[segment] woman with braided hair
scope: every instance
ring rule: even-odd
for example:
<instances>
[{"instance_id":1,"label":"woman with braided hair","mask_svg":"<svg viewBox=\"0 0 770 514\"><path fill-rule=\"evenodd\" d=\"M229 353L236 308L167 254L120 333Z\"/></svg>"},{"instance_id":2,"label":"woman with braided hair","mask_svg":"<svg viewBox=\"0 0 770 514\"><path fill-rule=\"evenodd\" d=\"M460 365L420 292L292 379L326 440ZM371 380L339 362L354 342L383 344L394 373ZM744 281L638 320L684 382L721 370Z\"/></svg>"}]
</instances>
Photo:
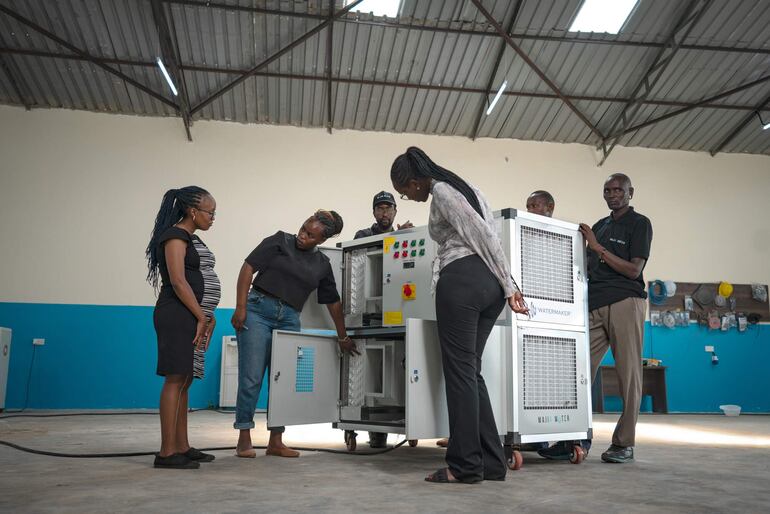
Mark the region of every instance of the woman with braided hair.
<instances>
[{"instance_id":1,"label":"woman with braided hair","mask_svg":"<svg viewBox=\"0 0 770 514\"><path fill-rule=\"evenodd\" d=\"M216 213L216 201L205 189L195 186L169 190L164 196L146 252L148 264L148 281L159 294L154 312L154 322L158 343L157 374L165 377L160 399L161 447L153 465L158 468L197 469L201 462L214 461L213 455L203 453L189 445L187 434L188 391L193 378L203 378L204 356L216 323L213 313L221 297L220 282L214 270L215 256L194 232L198 230L207 231L213 224Z\"/></svg>"},{"instance_id":2,"label":"woman with braided hair","mask_svg":"<svg viewBox=\"0 0 770 514\"><path fill-rule=\"evenodd\" d=\"M392 185L403 199L425 202L432 195L429 219L429 234L439 244L434 269L436 313L449 416L450 436L446 459L448 467L437 470L425 479L430 482L457 482L474 483L483 480L504 480L507 467L481 368L483 350L494 323L507 302L513 311L525 314L528 310L521 293L511 277L509 265L496 232L492 211L481 192L453 173L436 164L419 148L411 147L395 159L391 169Z\"/></svg>"},{"instance_id":3,"label":"woman with braided hair","mask_svg":"<svg viewBox=\"0 0 770 514\"><path fill-rule=\"evenodd\" d=\"M238 347L238 387L234 428L240 431L236 451L238 457L252 458L257 456L252 444L251 431L255 426L253 418L266 369L270 367L273 329L300 331L299 315L310 293L316 289L318 303L326 305L337 329L339 347L345 352L358 353L354 342L348 337L345 329L343 311L329 258L316 248L330 237L340 234L344 222L335 211L318 210L304 222L296 235L280 231L262 241L246 258L238 277L236 307L231 322L236 331ZM267 427L271 432L266 454L283 457L298 457L300 453L285 446L282 441L283 427Z\"/></svg>"}]
</instances>

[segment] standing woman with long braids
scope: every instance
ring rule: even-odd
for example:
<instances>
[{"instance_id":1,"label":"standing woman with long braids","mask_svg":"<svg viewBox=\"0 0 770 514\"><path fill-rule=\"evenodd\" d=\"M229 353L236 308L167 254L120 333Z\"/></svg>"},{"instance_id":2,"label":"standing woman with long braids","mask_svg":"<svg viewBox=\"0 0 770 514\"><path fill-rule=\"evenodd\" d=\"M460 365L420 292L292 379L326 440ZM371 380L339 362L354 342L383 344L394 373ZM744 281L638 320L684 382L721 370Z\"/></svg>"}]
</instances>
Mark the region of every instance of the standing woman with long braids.
<instances>
[{"instance_id":1,"label":"standing woman with long braids","mask_svg":"<svg viewBox=\"0 0 770 514\"><path fill-rule=\"evenodd\" d=\"M252 445L251 431L255 426L253 418L265 371L270 367L273 331L277 329L299 332L301 327L299 315L309 295L316 289L318 303L326 305L335 325L340 350L358 354L355 344L346 333L342 307L329 258L316 247L342 231L343 219L334 211L318 210L304 222L296 235L280 231L266 238L246 257L238 277L236 307L231 322L236 332L238 347L238 386L234 427L240 432L235 454L239 457L253 458L257 455ZM271 433L265 454L280 457L299 457L299 452L285 446L282 440L284 427L267 427Z\"/></svg>"},{"instance_id":2,"label":"standing woman with long braids","mask_svg":"<svg viewBox=\"0 0 770 514\"><path fill-rule=\"evenodd\" d=\"M211 228L215 218L216 202L206 190L196 186L169 190L164 196L146 252L149 270L147 279L157 292L161 282L154 314L154 322L158 343L158 357L157 374L165 377L160 399L161 448L153 464L157 468L197 469L201 462L212 462L215 457L189 446L187 429L188 391L193 378L203 378L204 353L207 349L216 323L214 311L221 297L220 282L214 270L214 255L194 232L198 230L206 231Z\"/></svg>"},{"instance_id":3,"label":"standing woman with long braids","mask_svg":"<svg viewBox=\"0 0 770 514\"><path fill-rule=\"evenodd\" d=\"M506 303L518 314L528 311L521 293L511 277L510 268L497 234L492 212L486 199L480 191L455 174L436 164L419 148L411 147L394 161L390 172L393 186L403 199L425 202L432 195L429 219L429 236L438 243L437 259L434 263L434 279L437 322L446 387L450 432L449 444L446 455L447 468L440 469L425 478L430 482L457 482L474 483L483 480L504 480L507 470L504 452L497 430L486 386L481 373L481 360L486 341L496 320Z\"/></svg>"}]
</instances>

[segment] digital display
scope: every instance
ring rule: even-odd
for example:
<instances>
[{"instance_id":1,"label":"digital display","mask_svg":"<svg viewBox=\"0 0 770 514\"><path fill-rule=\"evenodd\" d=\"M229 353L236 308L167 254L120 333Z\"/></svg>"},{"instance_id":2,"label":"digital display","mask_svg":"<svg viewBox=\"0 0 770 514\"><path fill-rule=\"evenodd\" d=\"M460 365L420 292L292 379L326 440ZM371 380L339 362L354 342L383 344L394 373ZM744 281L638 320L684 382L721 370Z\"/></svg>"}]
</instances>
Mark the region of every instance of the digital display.
<instances>
[{"instance_id":1,"label":"digital display","mask_svg":"<svg viewBox=\"0 0 770 514\"><path fill-rule=\"evenodd\" d=\"M403 264L403 268L406 269L410 269L415 267L415 262L411 261L413 262L404 262Z\"/></svg>"}]
</instances>

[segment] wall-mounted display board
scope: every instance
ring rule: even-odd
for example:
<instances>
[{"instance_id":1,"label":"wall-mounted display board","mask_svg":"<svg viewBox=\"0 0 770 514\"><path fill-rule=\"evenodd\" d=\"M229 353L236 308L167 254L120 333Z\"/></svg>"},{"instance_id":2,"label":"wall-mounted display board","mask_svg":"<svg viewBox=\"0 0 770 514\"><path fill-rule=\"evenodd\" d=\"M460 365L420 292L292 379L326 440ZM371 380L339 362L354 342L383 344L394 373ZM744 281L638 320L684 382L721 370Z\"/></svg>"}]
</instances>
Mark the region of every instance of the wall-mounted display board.
<instances>
[{"instance_id":1,"label":"wall-mounted display board","mask_svg":"<svg viewBox=\"0 0 770 514\"><path fill-rule=\"evenodd\" d=\"M750 284L732 284L732 294L727 298L723 305L718 305L720 301L717 297L719 290L720 283L700 283L676 282L675 295L665 298L660 304L653 303L653 296L661 294L660 288L655 286L654 282L649 282L648 286L650 311L680 311L691 310L690 320L703 320L711 313L716 311L720 316L730 312L743 313L747 315L758 314L760 322L770 322L770 306L767 299L767 285L761 285L764 289L764 301L757 300ZM691 308L685 305L686 297L691 297ZM734 299L734 308L731 303L730 299Z\"/></svg>"}]
</instances>

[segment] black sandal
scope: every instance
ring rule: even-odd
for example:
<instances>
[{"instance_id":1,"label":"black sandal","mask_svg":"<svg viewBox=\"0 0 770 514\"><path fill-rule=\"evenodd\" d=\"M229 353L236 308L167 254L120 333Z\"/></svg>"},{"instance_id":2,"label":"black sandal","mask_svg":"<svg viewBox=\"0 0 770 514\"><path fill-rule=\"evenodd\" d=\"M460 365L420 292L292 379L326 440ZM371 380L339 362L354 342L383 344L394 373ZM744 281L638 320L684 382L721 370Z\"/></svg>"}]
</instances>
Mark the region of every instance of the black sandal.
<instances>
[{"instance_id":1,"label":"black sandal","mask_svg":"<svg viewBox=\"0 0 770 514\"><path fill-rule=\"evenodd\" d=\"M200 466L199 462L194 461L182 454L177 453L164 457L157 454L154 461L154 468L177 469L198 469Z\"/></svg>"},{"instance_id":2,"label":"black sandal","mask_svg":"<svg viewBox=\"0 0 770 514\"><path fill-rule=\"evenodd\" d=\"M460 480L456 478L449 479L448 468L441 468L425 478L425 481L429 482L438 483L464 483L468 484L477 483L481 480Z\"/></svg>"},{"instance_id":3,"label":"black sandal","mask_svg":"<svg viewBox=\"0 0 770 514\"><path fill-rule=\"evenodd\" d=\"M204 462L210 462L215 460L215 456L211 454L204 453L194 447L190 447L183 455L189 459L193 461Z\"/></svg>"}]
</instances>

